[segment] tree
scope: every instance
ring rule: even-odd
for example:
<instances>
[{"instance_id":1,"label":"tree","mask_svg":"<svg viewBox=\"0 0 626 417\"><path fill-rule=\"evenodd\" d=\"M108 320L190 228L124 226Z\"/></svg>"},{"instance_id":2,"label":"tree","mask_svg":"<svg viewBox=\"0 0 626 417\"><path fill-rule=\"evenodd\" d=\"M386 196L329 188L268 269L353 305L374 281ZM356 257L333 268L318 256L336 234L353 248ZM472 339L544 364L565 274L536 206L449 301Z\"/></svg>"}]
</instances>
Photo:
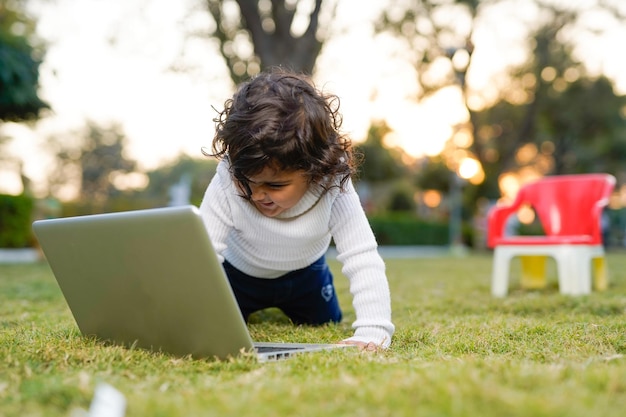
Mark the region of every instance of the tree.
<instances>
[{"instance_id":1,"label":"tree","mask_svg":"<svg viewBox=\"0 0 626 417\"><path fill-rule=\"evenodd\" d=\"M68 137L51 139L51 145L56 146L57 166L50 177L51 187L51 194L57 194L65 186L72 183L77 185L79 192L79 199L88 201L96 206L104 202L108 198L119 193L119 189L116 185L118 177L135 171L136 162L126 157L124 151L127 139L120 126L114 124L107 127L100 126L93 122L88 122L84 128L79 131L73 133Z\"/></svg>"},{"instance_id":2,"label":"tree","mask_svg":"<svg viewBox=\"0 0 626 417\"><path fill-rule=\"evenodd\" d=\"M537 0L527 6L536 8L536 20L517 22L528 27L529 36L527 45L528 58L525 64L502 76L498 94L490 98L483 95L481 91L472 88L470 75L476 62L475 51L482 47L477 42L475 34L489 23L488 16L493 7L515 7L516 3L490 0L411 0L382 11L377 31L390 33L406 44L408 52L406 55L414 67L421 90L417 100L421 100L447 87L459 88L468 115L467 120L459 127L471 133L471 139L460 154L452 136L446 156L455 164L454 155L469 155L479 160L489 183L482 186L484 193L493 193L498 175L507 170L514 170L520 166L520 152L538 149L536 163L546 163L545 152L551 143L555 149L551 154L555 161L545 173L561 173L573 169L567 158L571 158L572 152L585 154L585 136L596 142L602 138L615 138L620 129L617 116L621 99L608 99L612 110L605 109L603 121L600 113L582 115L582 109L573 109L580 100L597 100L600 93L605 101L612 93L589 75L583 62L576 58L576 44L583 36L594 37L602 31L593 25L594 19L586 19L588 13L600 13L621 23L626 17L608 1L600 1L595 5L585 9L575 4L545 0ZM599 130L598 126L608 121L613 119L612 128ZM605 145L595 145L595 151L610 149L604 140ZM574 110L575 119L566 115ZM513 20L518 17L512 14L506 17ZM595 133L588 132L593 127Z\"/></svg>"},{"instance_id":3,"label":"tree","mask_svg":"<svg viewBox=\"0 0 626 417\"><path fill-rule=\"evenodd\" d=\"M14 0L0 0L0 121L15 121L32 120L38 118L40 111L50 107L38 96L39 80L39 66L41 62L43 53L43 47L40 41L34 36L35 28L35 22L27 16L21 8L22 2Z\"/></svg>"},{"instance_id":4,"label":"tree","mask_svg":"<svg viewBox=\"0 0 626 417\"><path fill-rule=\"evenodd\" d=\"M458 130L469 131L472 138L476 137L477 125L474 112L469 104L471 88L468 82L468 74L472 67L475 47L474 38L475 27L483 10L498 0L410 0L383 10L376 26L377 33L389 33L402 42L408 52L405 56L414 69L419 90L416 101L425 100L443 89L452 87L460 90L463 104L467 110L468 116L467 122L459 125ZM461 146L462 150L451 137L441 158L428 162L429 171L418 178L418 182L423 188L441 189L448 188L451 172L457 171L462 158L472 157L481 161L482 144L474 140ZM435 175L446 175L436 180ZM433 183L425 184L426 179Z\"/></svg>"},{"instance_id":5,"label":"tree","mask_svg":"<svg viewBox=\"0 0 626 417\"><path fill-rule=\"evenodd\" d=\"M405 209L407 205L399 201L405 196L407 188L410 188L411 184L406 184L408 169L407 165L402 161L403 153L400 149L391 149L385 145L384 138L391 130L385 121L377 121L370 126L366 141L355 146L355 157L360 161L356 186L366 211L371 212L388 209L390 206L395 209L401 207Z\"/></svg>"},{"instance_id":6,"label":"tree","mask_svg":"<svg viewBox=\"0 0 626 417\"><path fill-rule=\"evenodd\" d=\"M419 161L418 169L415 178L415 183L418 188L422 190L436 190L445 193L449 192L450 188L450 177L452 173L441 156L426 157Z\"/></svg>"},{"instance_id":7,"label":"tree","mask_svg":"<svg viewBox=\"0 0 626 417\"><path fill-rule=\"evenodd\" d=\"M35 22L27 16L23 10L23 2L16 0L0 0L0 149L10 138L2 134L1 128L3 122L10 121L17 122L34 120L38 118L41 111L50 106L39 98L38 92L39 84L39 66L42 59L44 48L40 40L35 37ZM24 174L22 161L0 151L0 160L11 162L16 166L22 181L23 194L29 194L30 179Z\"/></svg>"},{"instance_id":8,"label":"tree","mask_svg":"<svg viewBox=\"0 0 626 417\"><path fill-rule=\"evenodd\" d=\"M402 156L397 149L390 149L384 145L384 136L392 131L387 124L381 121L371 125L368 131L368 135L366 141L355 146L357 152L362 158L362 162L359 171L359 180L367 182L371 184L387 182L395 180L405 175L407 171L407 167L402 161Z\"/></svg>"},{"instance_id":9,"label":"tree","mask_svg":"<svg viewBox=\"0 0 626 417\"><path fill-rule=\"evenodd\" d=\"M582 78L569 85L560 97L560 103L547 101L546 106L554 112L541 112L547 118L545 122L549 127L554 148L554 159L555 167L553 172L558 174L606 171L614 173L620 173L625 171L623 163L626 159L626 116L623 112L626 108L626 96L615 94L613 83L604 76L596 79ZM561 143L573 143L572 149L561 150ZM545 143L545 138L538 138L541 143Z\"/></svg>"},{"instance_id":10,"label":"tree","mask_svg":"<svg viewBox=\"0 0 626 417\"><path fill-rule=\"evenodd\" d=\"M182 181L188 181L190 196L190 202L198 206L211 179L215 173L217 165L217 160L207 158L201 159L191 158L185 155L180 155L177 159L168 164L162 166L147 173L149 180L148 186L140 193L150 199L166 204L171 198L170 191L174 185Z\"/></svg>"},{"instance_id":11,"label":"tree","mask_svg":"<svg viewBox=\"0 0 626 417\"><path fill-rule=\"evenodd\" d=\"M589 74L584 65L573 57L572 45L556 40L564 37L557 34L573 19L571 13L556 10L554 18L537 30L533 37L535 46L528 62L513 71L515 88L503 94L501 100L489 108L475 113L474 117L479 127L478 137L488 158L483 159L484 168L495 174L505 171L514 171L525 166L531 166L540 174L563 174L579 172L608 171L616 173L621 169L618 160L624 154L626 125L622 114L626 101L626 97L617 95L610 80L602 76L596 77Z\"/></svg>"},{"instance_id":12,"label":"tree","mask_svg":"<svg viewBox=\"0 0 626 417\"><path fill-rule=\"evenodd\" d=\"M312 9L305 13L304 8L311 2L278 0L205 0L208 9L215 23L209 35L218 41L220 52L227 64L232 80L236 85L265 68L282 65L296 71L312 74L316 60L328 35L328 31L320 29L319 23L323 0L314 0ZM301 31L297 17L304 17L306 14L309 22ZM335 13L333 8L331 15L331 21ZM237 10L233 7L236 2Z\"/></svg>"}]
</instances>

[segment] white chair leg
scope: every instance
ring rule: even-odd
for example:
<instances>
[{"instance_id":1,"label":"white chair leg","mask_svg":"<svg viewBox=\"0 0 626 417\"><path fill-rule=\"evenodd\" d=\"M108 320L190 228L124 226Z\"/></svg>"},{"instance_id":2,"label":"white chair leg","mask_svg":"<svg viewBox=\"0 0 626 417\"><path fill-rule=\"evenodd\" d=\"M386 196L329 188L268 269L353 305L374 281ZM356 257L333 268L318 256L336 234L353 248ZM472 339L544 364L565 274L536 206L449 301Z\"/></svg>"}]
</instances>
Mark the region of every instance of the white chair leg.
<instances>
[{"instance_id":1,"label":"white chair leg","mask_svg":"<svg viewBox=\"0 0 626 417\"><path fill-rule=\"evenodd\" d=\"M576 288L572 295L583 295L590 294L592 290L592 262L593 256L584 246L572 252L572 265L576 265L576 273L575 277L576 281Z\"/></svg>"},{"instance_id":2,"label":"white chair leg","mask_svg":"<svg viewBox=\"0 0 626 417\"><path fill-rule=\"evenodd\" d=\"M494 251L494 256L492 276L492 295L496 297L505 297L508 292L508 286L510 265L511 257L508 251L497 248Z\"/></svg>"},{"instance_id":3,"label":"white chair leg","mask_svg":"<svg viewBox=\"0 0 626 417\"><path fill-rule=\"evenodd\" d=\"M576 296L590 294L592 290L592 269L593 265L594 251L587 246L572 246L565 247L560 251L559 270L559 285L561 293Z\"/></svg>"},{"instance_id":4,"label":"white chair leg","mask_svg":"<svg viewBox=\"0 0 626 417\"><path fill-rule=\"evenodd\" d=\"M554 256L556 262L559 292L562 294L571 295L576 291L576 268L573 264L572 266L571 257L566 249L557 252Z\"/></svg>"}]
</instances>

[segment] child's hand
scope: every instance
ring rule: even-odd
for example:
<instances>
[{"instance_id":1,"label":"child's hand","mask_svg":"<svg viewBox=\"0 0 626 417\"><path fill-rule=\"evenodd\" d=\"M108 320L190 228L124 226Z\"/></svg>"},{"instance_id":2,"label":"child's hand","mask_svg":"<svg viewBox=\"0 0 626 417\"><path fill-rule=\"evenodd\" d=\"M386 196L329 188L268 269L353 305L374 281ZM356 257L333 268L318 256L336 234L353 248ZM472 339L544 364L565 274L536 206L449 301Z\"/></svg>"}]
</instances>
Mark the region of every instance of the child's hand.
<instances>
[{"instance_id":1,"label":"child's hand","mask_svg":"<svg viewBox=\"0 0 626 417\"><path fill-rule=\"evenodd\" d=\"M376 352L381 351L382 351L382 347L373 342L367 342L369 343L358 341L348 340L344 340L339 343L342 344L349 345L353 345L357 346L360 351Z\"/></svg>"}]
</instances>

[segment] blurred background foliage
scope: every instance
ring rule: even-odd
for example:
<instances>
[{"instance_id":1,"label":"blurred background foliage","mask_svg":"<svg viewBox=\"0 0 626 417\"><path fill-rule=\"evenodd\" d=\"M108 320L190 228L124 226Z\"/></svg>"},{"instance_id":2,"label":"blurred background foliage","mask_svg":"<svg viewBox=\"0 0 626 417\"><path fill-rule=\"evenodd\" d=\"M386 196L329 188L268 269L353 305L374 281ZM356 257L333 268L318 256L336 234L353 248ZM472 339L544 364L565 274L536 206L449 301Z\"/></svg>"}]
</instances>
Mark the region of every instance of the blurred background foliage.
<instances>
[{"instance_id":1,"label":"blurred background foliage","mask_svg":"<svg viewBox=\"0 0 626 417\"><path fill-rule=\"evenodd\" d=\"M532 0L540 18L526 24L526 59L500 76L489 89L473 89L471 75L481 46L476 35L484 18L498 6L498 0L407 0L383 9L374 26L377 36L390 36L405 47L404 57L414 70L419 87L414 101L421 102L449 87L459 91L467 113L467 121L454 127L442 154L413 158L400 148L387 145L393 132L384 120L373 120L366 138L353 138L363 160L355 182L381 244L446 244L455 191L460 193L463 241L480 247L486 210L500 198L511 197L505 186L512 177L517 185L540 176L588 172L610 172L618 178L618 192L626 182L626 97L617 93L611 79L591 71L576 53L577 35L597 36L602 30L587 17L593 12L624 25L626 18L616 2L598 0L592 8L577 8L566 2ZM129 139L120 124L100 125L87 120L83 128L50 138L48 150L55 160L45 195L34 195L19 160L3 154L2 122L32 123L45 115L49 106L39 97L38 67L45 58L46 43L35 36L36 21L25 11L28 0L0 0L0 163L20 171L23 191L20 197L33 199L30 219L155 207L183 201L198 205L215 170L216 160L179 155L151 172L142 172L125 151ZM209 31L189 34L216 41L233 85L271 66L280 65L315 74L316 61L328 39L341 35L334 25L338 0L309 0L308 24L296 35L292 29L299 1L199 0L200 9L214 20ZM623 245L624 219L623 201L616 198L610 209L615 232L611 241ZM6 195L0 201L0 212L15 205ZM33 240L19 240L1 245L28 246Z\"/></svg>"},{"instance_id":2,"label":"blurred background foliage","mask_svg":"<svg viewBox=\"0 0 626 417\"><path fill-rule=\"evenodd\" d=\"M36 22L28 17L23 11L23 1L13 0L1 0L0 6L0 121L24 121L37 119L41 111L50 107L39 96L38 92L39 82L39 67L42 61L45 48L43 41L37 38L35 34Z\"/></svg>"}]
</instances>

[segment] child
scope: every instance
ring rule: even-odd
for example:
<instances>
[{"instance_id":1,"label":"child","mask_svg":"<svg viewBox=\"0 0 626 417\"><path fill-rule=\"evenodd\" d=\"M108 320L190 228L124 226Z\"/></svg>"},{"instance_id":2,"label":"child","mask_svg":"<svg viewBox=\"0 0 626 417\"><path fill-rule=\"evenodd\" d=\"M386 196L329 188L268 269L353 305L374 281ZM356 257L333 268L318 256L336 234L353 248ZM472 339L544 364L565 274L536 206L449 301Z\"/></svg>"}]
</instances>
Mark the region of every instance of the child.
<instances>
[{"instance_id":1,"label":"child","mask_svg":"<svg viewBox=\"0 0 626 417\"><path fill-rule=\"evenodd\" d=\"M350 140L340 133L339 99L335 96L322 94L305 76L274 68L241 85L216 118L216 130L211 152L203 150L203 154L220 158L216 174L208 186L200 208L208 233L224 267L243 315L247 319L252 312L271 307L278 307L296 324L316 325L341 321L342 315L325 255L332 238L336 245L343 272L349 280L356 317L354 335L342 342L370 350L389 347L394 330L391 320L390 296L384 263L377 251L377 244L351 180L354 169Z\"/></svg>"}]
</instances>

